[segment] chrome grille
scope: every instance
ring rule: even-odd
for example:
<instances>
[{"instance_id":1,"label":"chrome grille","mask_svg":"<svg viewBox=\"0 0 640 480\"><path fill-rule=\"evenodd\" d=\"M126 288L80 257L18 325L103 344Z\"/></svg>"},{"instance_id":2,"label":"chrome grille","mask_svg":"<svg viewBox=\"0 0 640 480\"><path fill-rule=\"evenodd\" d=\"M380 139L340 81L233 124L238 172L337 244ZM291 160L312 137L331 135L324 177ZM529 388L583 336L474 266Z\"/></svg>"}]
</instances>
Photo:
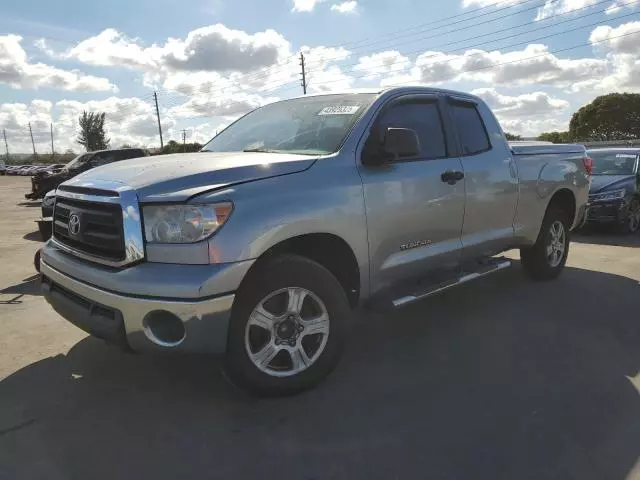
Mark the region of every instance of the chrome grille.
<instances>
[{"instance_id":1,"label":"chrome grille","mask_svg":"<svg viewBox=\"0 0 640 480\"><path fill-rule=\"evenodd\" d=\"M94 256L116 261L124 260L126 255L124 241L122 210L119 204L95 202L58 197L54 210L54 221L53 236L61 243L71 248ZM75 215L79 221L79 227L77 232L70 231L70 215Z\"/></svg>"},{"instance_id":2,"label":"chrome grille","mask_svg":"<svg viewBox=\"0 0 640 480\"><path fill-rule=\"evenodd\" d=\"M56 201L53 213L54 217L53 234L50 241L52 245L67 253L86 260L113 267L125 267L144 260L145 255L144 240L138 198L135 190L119 182L102 180L90 182L77 177L66 182L56 190ZM77 231L70 231L70 216L76 217L72 223Z\"/></svg>"}]
</instances>

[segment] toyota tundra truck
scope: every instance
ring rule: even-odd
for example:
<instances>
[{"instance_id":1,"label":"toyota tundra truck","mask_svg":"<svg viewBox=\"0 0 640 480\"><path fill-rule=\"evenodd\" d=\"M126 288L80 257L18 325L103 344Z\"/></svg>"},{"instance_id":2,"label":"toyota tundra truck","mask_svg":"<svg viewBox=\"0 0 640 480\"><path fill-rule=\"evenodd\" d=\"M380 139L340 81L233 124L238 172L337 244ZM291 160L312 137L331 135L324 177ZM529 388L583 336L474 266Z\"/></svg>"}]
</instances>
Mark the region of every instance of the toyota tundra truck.
<instances>
[{"instance_id":1,"label":"toyota tundra truck","mask_svg":"<svg viewBox=\"0 0 640 480\"><path fill-rule=\"evenodd\" d=\"M44 297L61 316L92 335L137 352L171 351L222 354L226 376L235 384L259 395L288 395L312 387L326 377L338 363L346 344L352 310L362 308L380 311L402 307L434 294L509 267L511 262L498 254L519 248L522 268L534 280L552 280L562 272L569 252L570 232L584 220L592 165L582 145L519 144L510 146L495 116L481 99L465 93L422 87L405 87L337 94L310 95L272 103L248 113L219 133L199 152L132 159L93 169L62 184L55 195L53 234L42 250L40 269Z\"/></svg>"}]
</instances>

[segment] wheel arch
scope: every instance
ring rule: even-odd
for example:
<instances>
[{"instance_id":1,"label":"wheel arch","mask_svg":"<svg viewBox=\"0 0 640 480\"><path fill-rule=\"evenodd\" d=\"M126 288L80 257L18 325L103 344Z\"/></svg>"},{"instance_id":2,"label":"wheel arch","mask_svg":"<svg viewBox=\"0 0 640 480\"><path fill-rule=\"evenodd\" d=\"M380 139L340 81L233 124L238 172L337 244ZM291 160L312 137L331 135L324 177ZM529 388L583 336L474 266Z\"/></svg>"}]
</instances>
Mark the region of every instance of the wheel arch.
<instances>
[{"instance_id":1,"label":"wheel arch","mask_svg":"<svg viewBox=\"0 0 640 480\"><path fill-rule=\"evenodd\" d=\"M356 307L359 303L361 295L361 285L360 268L354 250L344 239L336 234L315 232L294 236L281 241L272 246L260 255L245 277L242 283L246 282L266 260L280 254L295 254L312 260L327 268L336 278L342 287L351 307Z\"/></svg>"},{"instance_id":2,"label":"wheel arch","mask_svg":"<svg viewBox=\"0 0 640 480\"><path fill-rule=\"evenodd\" d=\"M570 227L571 229L574 225L576 220L577 209L575 193L568 188L560 188L553 194L548 202L546 211L553 207L556 207L561 209L567 213Z\"/></svg>"}]
</instances>

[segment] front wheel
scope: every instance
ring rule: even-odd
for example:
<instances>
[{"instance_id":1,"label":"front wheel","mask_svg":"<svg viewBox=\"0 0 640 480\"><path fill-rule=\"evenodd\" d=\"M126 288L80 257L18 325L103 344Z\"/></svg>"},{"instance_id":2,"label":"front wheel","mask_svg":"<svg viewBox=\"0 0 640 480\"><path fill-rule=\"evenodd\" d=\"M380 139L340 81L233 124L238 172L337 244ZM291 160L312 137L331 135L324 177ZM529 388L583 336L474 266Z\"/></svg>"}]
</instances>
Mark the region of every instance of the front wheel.
<instances>
[{"instance_id":1,"label":"front wheel","mask_svg":"<svg viewBox=\"0 0 640 480\"><path fill-rule=\"evenodd\" d=\"M535 280L551 280L558 277L565 265L568 256L570 239L569 221L565 212L557 207L551 206L545 215L539 235L534 245L520 250L522 266L527 274Z\"/></svg>"},{"instance_id":2,"label":"front wheel","mask_svg":"<svg viewBox=\"0 0 640 480\"><path fill-rule=\"evenodd\" d=\"M236 297L229 329L225 367L228 378L235 384L253 393L263 396L290 395L312 387L326 377L336 366L343 351L350 311L345 293L337 279L322 265L303 257L292 255L282 255L258 265Z\"/></svg>"},{"instance_id":3,"label":"front wheel","mask_svg":"<svg viewBox=\"0 0 640 480\"><path fill-rule=\"evenodd\" d=\"M637 198L633 198L631 202L627 211L626 221L622 226L623 231L630 234L637 233L640 229L640 200Z\"/></svg>"}]
</instances>

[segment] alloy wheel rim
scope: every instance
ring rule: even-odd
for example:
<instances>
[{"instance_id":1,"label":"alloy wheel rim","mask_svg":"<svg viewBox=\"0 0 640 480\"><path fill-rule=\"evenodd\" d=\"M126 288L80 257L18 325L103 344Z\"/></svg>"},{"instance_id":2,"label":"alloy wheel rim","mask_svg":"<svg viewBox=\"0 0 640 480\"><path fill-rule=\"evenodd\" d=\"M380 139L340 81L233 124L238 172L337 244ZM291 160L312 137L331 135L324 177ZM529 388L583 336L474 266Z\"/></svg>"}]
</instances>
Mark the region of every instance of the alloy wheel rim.
<instances>
[{"instance_id":1,"label":"alloy wheel rim","mask_svg":"<svg viewBox=\"0 0 640 480\"><path fill-rule=\"evenodd\" d=\"M640 202L634 201L630 207L629 216L629 231L633 232L637 231L640 226Z\"/></svg>"},{"instance_id":2,"label":"alloy wheel rim","mask_svg":"<svg viewBox=\"0 0 640 480\"><path fill-rule=\"evenodd\" d=\"M562 261L566 248L566 235L564 225L559 221L554 221L550 227L548 236L549 240L546 249L547 260L550 266L553 268L557 267Z\"/></svg>"},{"instance_id":3,"label":"alloy wheel rim","mask_svg":"<svg viewBox=\"0 0 640 480\"><path fill-rule=\"evenodd\" d=\"M297 287L288 287L272 292L259 302L250 315L245 328L245 349L250 360L257 369L271 376L284 377L298 374L306 370L316 362L326 347L330 329L330 321L326 307L320 298L309 290Z\"/></svg>"}]
</instances>

